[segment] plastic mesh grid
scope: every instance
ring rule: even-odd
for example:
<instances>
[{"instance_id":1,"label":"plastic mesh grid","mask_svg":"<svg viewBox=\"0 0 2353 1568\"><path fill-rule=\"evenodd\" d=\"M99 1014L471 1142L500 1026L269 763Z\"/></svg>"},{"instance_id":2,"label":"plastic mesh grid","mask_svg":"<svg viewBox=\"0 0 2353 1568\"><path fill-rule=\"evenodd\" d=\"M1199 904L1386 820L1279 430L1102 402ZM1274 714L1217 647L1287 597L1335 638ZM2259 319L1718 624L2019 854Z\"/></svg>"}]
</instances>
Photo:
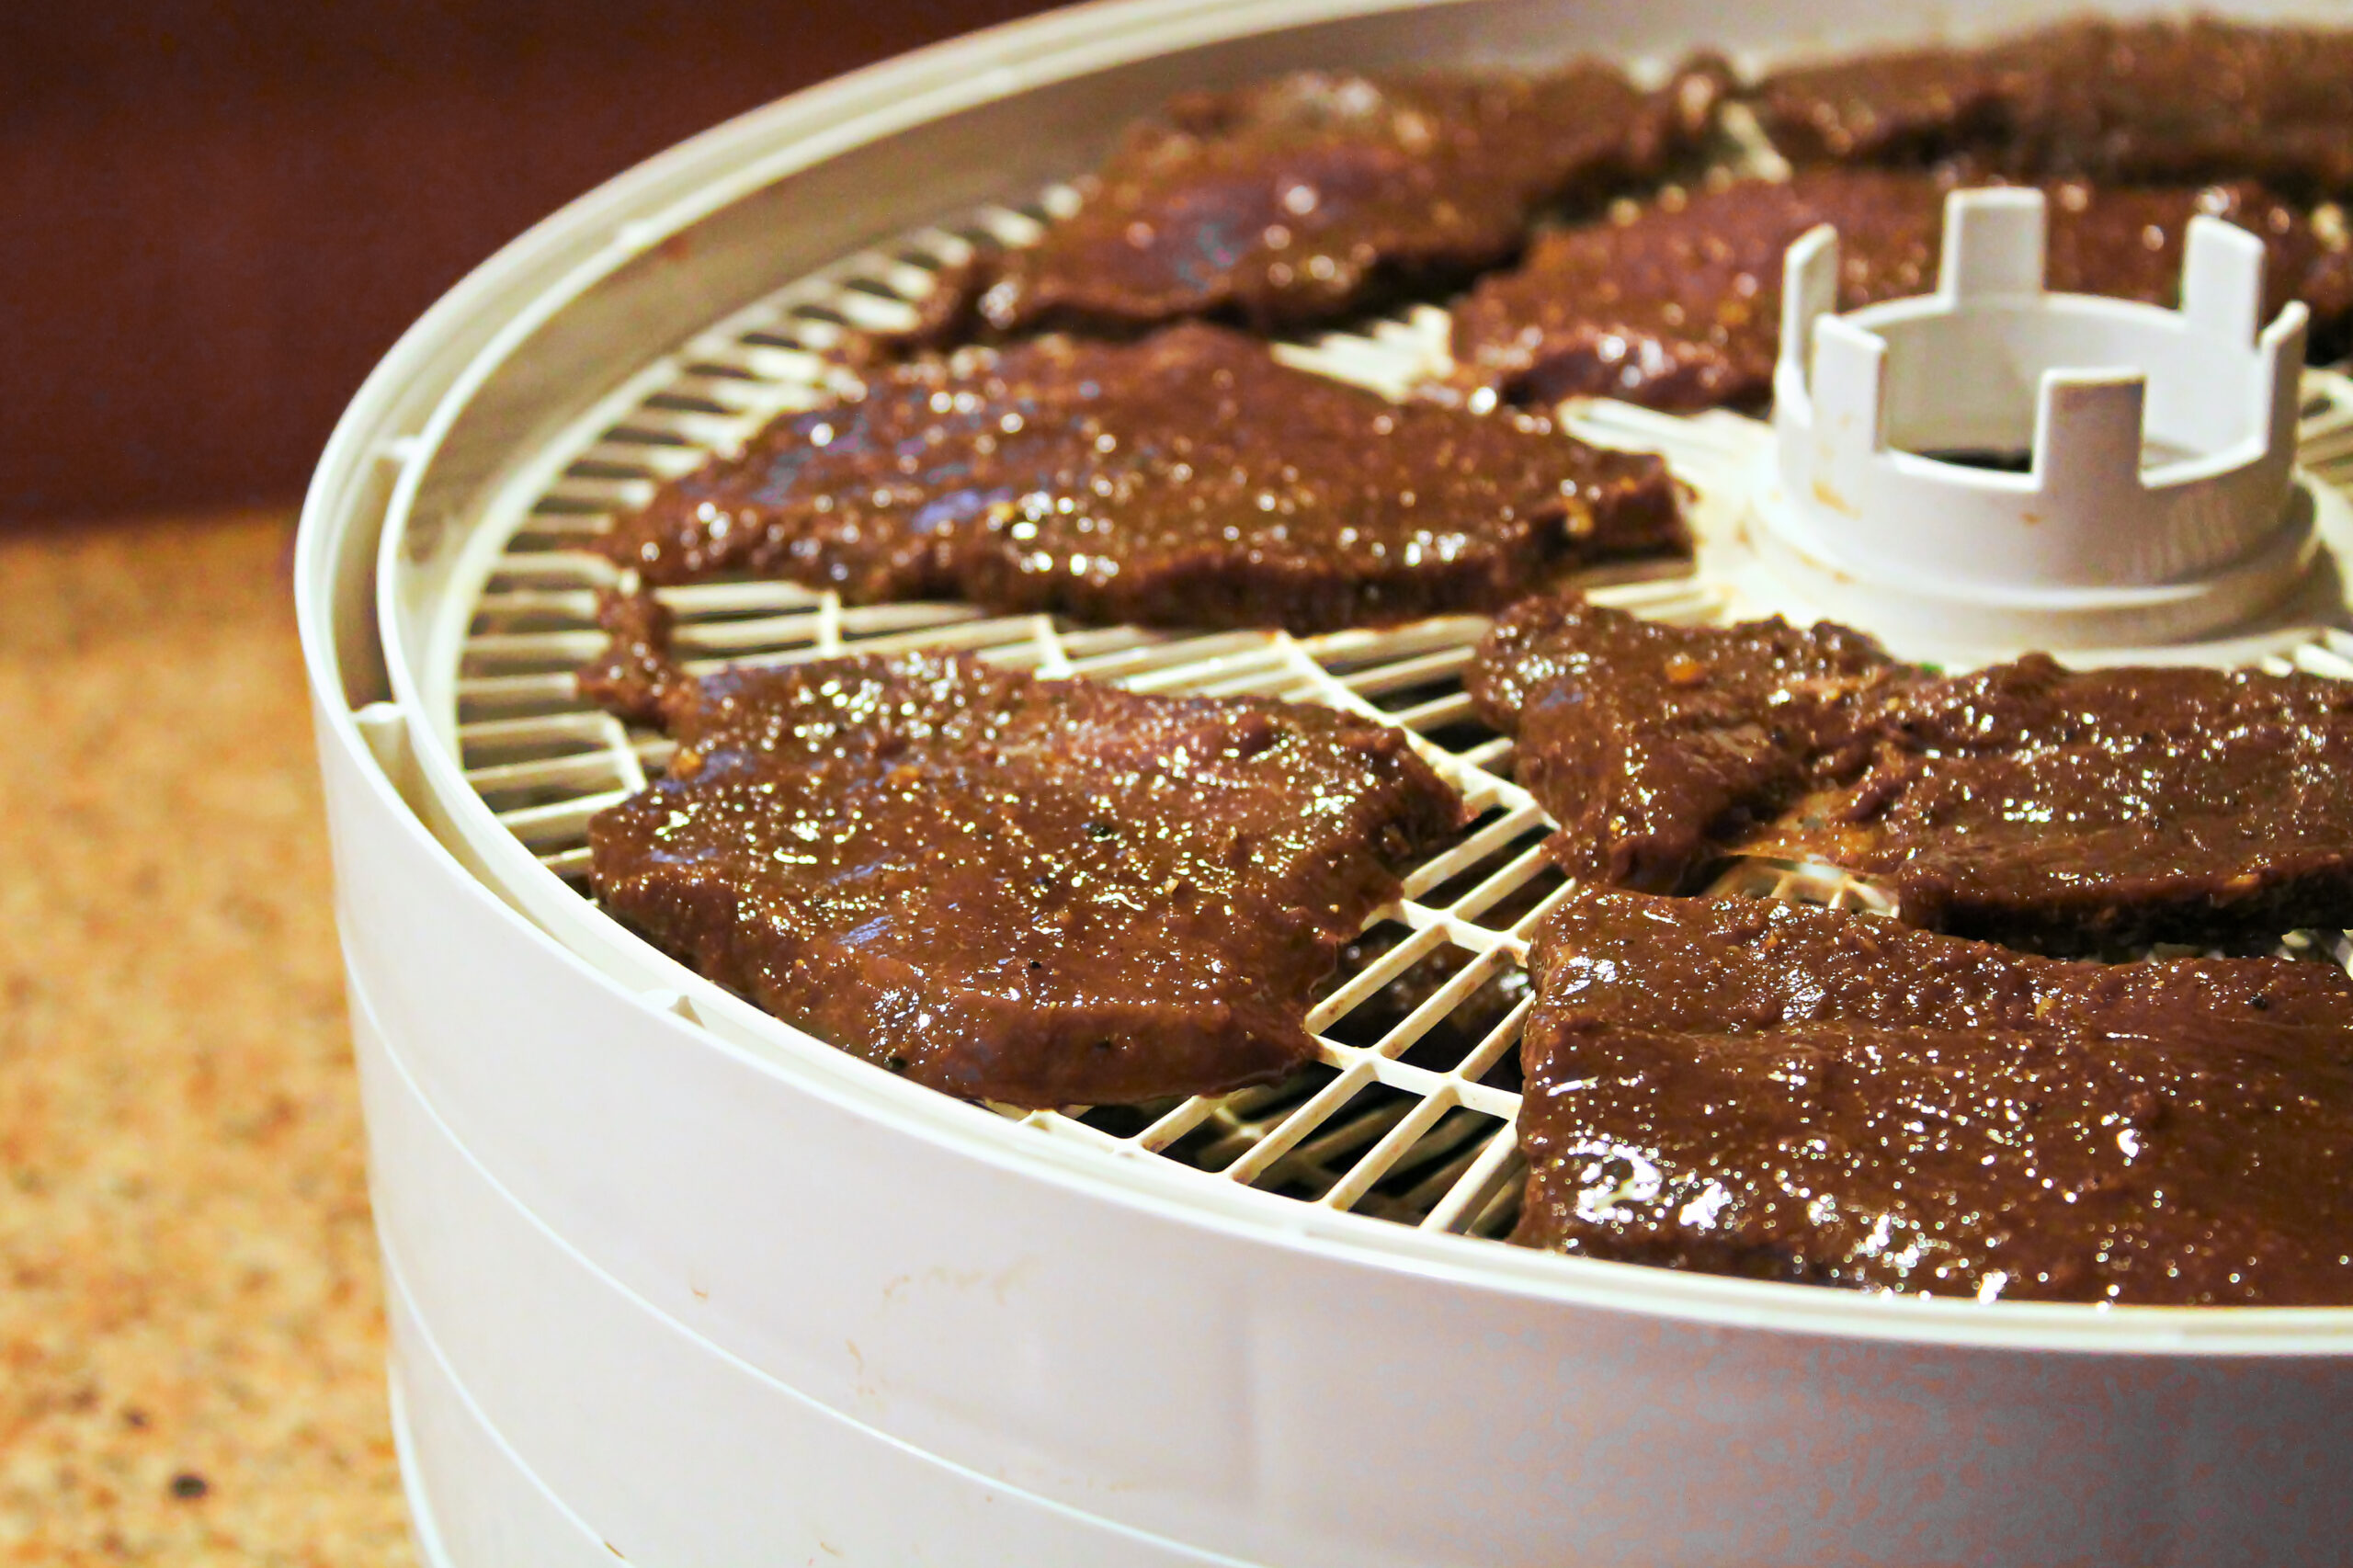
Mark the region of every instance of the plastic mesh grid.
<instances>
[{"instance_id":1,"label":"plastic mesh grid","mask_svg":"<svg viewBox=\"0 0 2353 1568\"><path fill-rule=\"evenodd\" d=\"M1517 1040L1527 1010L1527 938L1567 886L1540 851L1552 824L1508 776L1512 743L1478 723L1459 676L1486 623L1474 616L1304 638L1276 631L1172 633L930 603L858 607L786 583L721 583L663 590L688 669L916 648L952 648L1047 676L1083 676L1142 690L1268 696L1345 707L1402 726L1465 797L1475 817L1467 830L1409 869L1400 901L1376 913L1307 1019L1318 1059L1285 1084L1146 1106L1006 1113L1039 1129L1322 1205L1440 1231L1492 1235L1509 1227L1518 1201ZM672 743L582 704L572 674L604 646L593 619L597 591L621 582L616 567L578 547L710 452L735 447L777 414L823 402L841 373L825 354L852 331L904 328L938 272L982 245L1021 244L1075 198L1063 187L1025 209L996 207L849 258L722 322L638 375L602 413L557 442L537 472L553 479L510 494L483 523L508 538L474 606L455 684L457 735L467 778L508 830L585 899L587 819L641 788L667 763ZM1279 347L1293 364L1394 393L1444 367L1447 315L1425 306L1365 329ZM1755 426L1727 415L1683 420L1600 403L1569 420L1588 439L1663 450L1705 502L1754 449ZM1718 619L1730 596L1681 566L1593 576L1592 597L1662 619ZM1825 867L1738 864L1713 891L1883 909L1879 893ZM2353 482L2353 385L2315 376L2303 427L2305 464L2338 483ZM2353 637L2334 631L2271 665L2353 679ZM2353 964L2342 936L2299 934L2280 950Z\"/></svg>"}]
</instances>

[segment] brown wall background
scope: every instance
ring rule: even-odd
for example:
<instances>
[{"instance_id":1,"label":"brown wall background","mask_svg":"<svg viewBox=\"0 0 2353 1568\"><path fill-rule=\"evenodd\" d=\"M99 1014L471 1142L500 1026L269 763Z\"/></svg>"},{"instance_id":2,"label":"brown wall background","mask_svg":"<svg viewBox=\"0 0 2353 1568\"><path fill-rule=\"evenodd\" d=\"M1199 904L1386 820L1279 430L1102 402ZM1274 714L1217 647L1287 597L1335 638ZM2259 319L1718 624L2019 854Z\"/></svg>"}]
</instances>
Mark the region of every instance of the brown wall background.
<instances>
[{"instance_id":1,"label":"brown wall background","mask_svg":"<svg viewBox=\"0 0 2353 1568\"><path fill-rule=\"evenodd\" d=\"M119 0L93 6L0 6L0 519L51 518L295 498L342 405L378 357L437 296L504 242L576 194L690 133L788 91L926 42L1046 7L1035 0Z\"/></svg>"}]
</instances>

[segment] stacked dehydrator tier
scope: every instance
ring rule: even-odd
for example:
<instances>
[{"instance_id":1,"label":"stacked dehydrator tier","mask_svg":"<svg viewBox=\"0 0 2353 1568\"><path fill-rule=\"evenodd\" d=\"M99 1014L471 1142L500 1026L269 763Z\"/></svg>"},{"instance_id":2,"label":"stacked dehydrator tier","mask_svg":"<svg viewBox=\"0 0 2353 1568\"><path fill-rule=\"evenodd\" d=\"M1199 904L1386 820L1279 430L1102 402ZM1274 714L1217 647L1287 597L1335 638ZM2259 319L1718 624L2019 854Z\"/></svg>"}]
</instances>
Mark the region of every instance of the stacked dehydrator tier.
<instances>
[{"instance_id":1,"label":"stacked dehydrator tier","mask_svg":"<svg viewBox=\"0 0 2353 1568\"><path fill-rule=\"evenodd\" d=\"M547 220L450 293L392 352L340 424L310 494L298 563L392 1328L395 1429L424 1555L434 1564L1149 1564L2279 1562L2339 1561L2353 1528L2353 1310L2100 1308L1869 1296L1564 1258L1503 1245L1525 1169L1512 1137L1518 1002L1449 1055L1409 1050L1449 1013L1505 998L1560 878L1539 848L1549 824L1508 775L1508 742L1476 733L1457 678L1484 623L1469 617L1313 637L1094 627L944 604L857 608L786 585L717 584L671 594L692 661L926 647L1158 691L1264 694L1354 708L1417 732L1475 816L1376 920L1393 928L1314 1008L1319 1061L1285 1085L1135 1109L1021 1113L949 1099L829 1049L693 974L599 912L585 885L585 821L663 767L667 744L581 702L571 672L598 649L594 595L615 575L582 541L706 453L824 393L825 350L842 332L892 326L975 244L1025 244L1138 108L1177 90L1300 67L1545 62L1588 51L1654 67L1705 43L1753 61L1927 34L1953 19L1935 6L1129 1L1063 12L909 56L769 106L650 162ZM1650 616L1704 621L1759 604L1735 548L1768 431L1729 415L1682 420L1597 403L1574 426L1596 440L1662 450L1692 492L1699 568L1595 579L1594 597ZM1427 310L1284 350L1299 363L1377 386L1410 379L1444 322ZM2347 550L2333 483L2353 460L2353 399L2341 377L2312 373L2298 415L2325 546ZM2271 631L2204 652L2353 677L2345 635ZM1367 999L1424 963L1450 977L1407 1016L1367 1023ZM1854 905L1870 890L1805 869L1750 872L1764 891ZM2301 941L2318 962L2353 957L2325 936ZM1972 28L2035 16L1994 6Z\"/></svg>"}]
</instances>

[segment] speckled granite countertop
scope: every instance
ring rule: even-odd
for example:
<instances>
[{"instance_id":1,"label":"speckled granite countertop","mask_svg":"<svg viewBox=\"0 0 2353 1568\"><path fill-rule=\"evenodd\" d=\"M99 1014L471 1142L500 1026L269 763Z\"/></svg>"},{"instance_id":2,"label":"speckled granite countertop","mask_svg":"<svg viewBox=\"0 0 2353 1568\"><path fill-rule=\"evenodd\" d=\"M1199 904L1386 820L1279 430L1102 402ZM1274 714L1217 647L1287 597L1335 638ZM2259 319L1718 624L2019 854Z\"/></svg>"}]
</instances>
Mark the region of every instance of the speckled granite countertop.
<instances>
[{"instance_id":1,"label":"speckled granite countertop","mask_svg":"<svg viewBox=\"0 0 2353 1568\"><path fill-rule=\"evenodd\" d=\"M0 721L13 756L0 773L0 1564L204 1563L357 1567L413 1563L385 1411L379 1285L329 892L329 869L287 576L290 518L250 516L0 534Z\"/></svg>"}]
</instances>

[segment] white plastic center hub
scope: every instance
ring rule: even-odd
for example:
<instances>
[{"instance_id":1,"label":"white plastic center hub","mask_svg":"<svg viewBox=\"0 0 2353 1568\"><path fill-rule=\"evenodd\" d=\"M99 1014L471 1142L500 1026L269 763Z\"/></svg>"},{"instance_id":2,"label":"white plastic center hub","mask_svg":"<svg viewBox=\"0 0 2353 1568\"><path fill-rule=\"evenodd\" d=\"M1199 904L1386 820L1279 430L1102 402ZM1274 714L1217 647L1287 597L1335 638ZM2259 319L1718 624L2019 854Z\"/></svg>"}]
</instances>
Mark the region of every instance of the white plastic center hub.
<instances>
[{"instance_id":1,"label":"white plastic center hub","mask_svg":"<svg viewBox=\"0 0 2353 1568\"><path fill-rule=\"evenodd\" d=\"M2038 190L1981 189L1949 197L1937 292L1836 315L1837 234L1826 226L1803 235L1789 251L1774 413L1776 439L1758 491L1756 544L1773 569L1831 615L1935 641L2096 648L2191 639L2244 619L2281 597L2312 565L2314 534L2292 470L2307 312L2296 302L2262 325L2264 246L2253 234L2205 215L2188 226L2180 310L2043 290L2047 209ZM1984 458L2024 459L2016 472Z\"/></svg>"}]
</instances>

